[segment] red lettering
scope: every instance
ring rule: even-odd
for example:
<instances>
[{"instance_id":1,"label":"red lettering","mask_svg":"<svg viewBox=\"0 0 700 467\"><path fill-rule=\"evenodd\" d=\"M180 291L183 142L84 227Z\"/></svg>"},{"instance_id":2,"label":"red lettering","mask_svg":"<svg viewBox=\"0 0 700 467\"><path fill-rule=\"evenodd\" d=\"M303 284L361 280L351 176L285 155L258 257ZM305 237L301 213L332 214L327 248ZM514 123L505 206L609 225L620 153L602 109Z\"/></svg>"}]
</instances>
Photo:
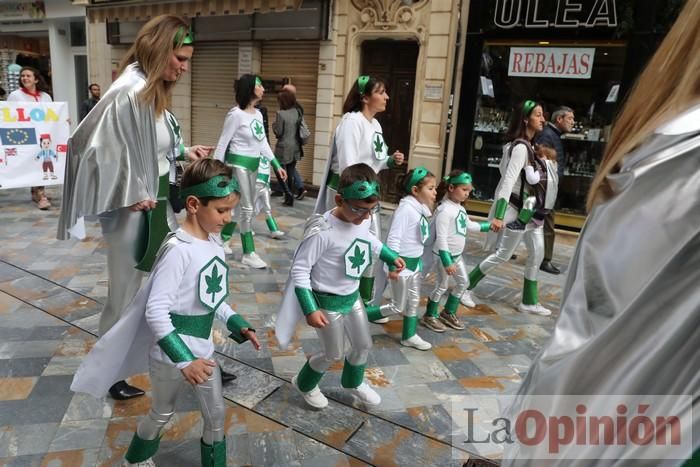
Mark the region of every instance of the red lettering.
<instances>
[{"instance_id":1,"label":"red lettering","mask_svg":"<svg viewBox=\"0 0 700 467\"><path fill-rule=\"evenodd\" d=\"M579 73L578 68L577 55L573 54L570 61L569 60L569 65L566 71L566 74L573 75L578 75Z\"/></svg>"},{"instance_id":2,"label":"red lettering","mask_svg":"<svg viewBox=\"0 0 700 467\"><path fill-rule=\"evenodd\" d=\"M556 72L556 64L555 59L553 54L550 54L547 66L546 72L549 74L555 74Z\"/></svg>"},{"instance_id":3,"label":"red lettering","mask_svg":"<svg viewBox=\"0 0 700 467\"><path fill-rule=\"evenodd\" d=\"M560 444L568 445L572 442L574 435L574 423L571 417L566 416L558 417L553 417L549 417L549 453L559 453Z\"/></svg>"},{"instance_id":4,"label":"red lettering","mask_svg":"<svg viewBox=\"0 0 700 467\"><path fill-rule=\"evenodd\" d=\"M561 62L557 68L557 74L564 74L565 70L566 63L568 58L568 53L564 53L562 56L562 60Z\"/></svg>"},{"instance_id":5,"label":"red lettering","mask_svg":"<svg viewBox=\"0 0 700 467\"><path fill-rule=\"evenodd\" d=\"M513 54L513 58L512 71L515 73L520 73L521 71L521 65L520 60L521 62L522 57L521 53L517 52Z\"/></svg>"},{"instance_id":6,"label":"red lettering","mask_svg":"<svg viewBox=\"0 0 700 467\"><path fill-rule=\"evenodd\" d=\"M533 446L540 443L544 440L547 431L546 424L546 420L543 414L536 410L526 410L519 414L516 420L515 432L518 440L525 445L529 446ZM535 433L533 437L530 437L527 432L527 425L528 419L532 419L535 423Z\"/></svg>"},{"instance_id":7,"label":"red lettering","mask_svg":"<svg viewBox=\"0 0 700 467\"><path fill-rule=\"evenodd\" d=\"M529 73L533 72L532 71L531 66L532 62L531 61L533 54L528 52L528 53L525 54L525 71Z\"/></svg>"},{"instance_id":8,"label":"red lettering","mask_svg":"<svg viewBox=\"0 0 700 467\"><path fill-rule=\"evenodd\" d=\"M30 120L30 118L29 117L24 115L24 109L22 108L17 108L18 121L25 122L29 122Z\"/></svg>"},{"instance_id":9,"label":"red lettering","mask_svg":"<svg viewBox=\"0 0 700 467\"><path fill-rule=\"evenodd\" d=\"M590 55L586 53L581 55L580 60L581 69L580 71L582 75L588 75L590 72Z\"/></svg>"}]
</instances>

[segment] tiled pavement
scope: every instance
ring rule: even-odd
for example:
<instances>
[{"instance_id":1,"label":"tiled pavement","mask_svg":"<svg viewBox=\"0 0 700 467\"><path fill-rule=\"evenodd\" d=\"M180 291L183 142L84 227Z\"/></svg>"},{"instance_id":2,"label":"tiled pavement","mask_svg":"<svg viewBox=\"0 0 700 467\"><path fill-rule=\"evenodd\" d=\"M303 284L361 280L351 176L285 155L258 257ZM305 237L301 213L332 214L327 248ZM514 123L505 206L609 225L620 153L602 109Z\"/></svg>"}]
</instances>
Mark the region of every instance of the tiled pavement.
<instances>
[{"instance_id":1,"label":"tiled pavement","mask_svg":"<svg viewBox=\"0 0 700 467\"><path fill-rule=\"evenodd\" d=\"M459 308L468 329L437 334L420 327L418 332L435 346L428 353L399 346L401 326L398 318L383 326L371 325L375 343L367 366L367 379L383 398L381 408L368 410L339 388L340 366L332 368L320 385L332 402L323 412L309 410L288 382L305 362L305 355L319 348L312 329L300 325L294 343L285 351L278 349L272 328L292 253L314 201L310 198L285 209L277 202L278 223L291 239L279 241L267 237L264 222L258 222L257 249L272 269L256 272L239 265L240 252L233 255L231 281L232 305L256 327L263 344L261 352L226 340L221 326L215 333L220 364L239 377L224 389L229 403L227 422L229 465L459 465L472 453L498 458L498 452L480 452L478 447L453 441L452 435L461 433L460 423L451 418L451 403L477 394L511 394L516 391L532 360L550 334L555 319L516 313L525 254L483 281L476 290L476 309ZM95 339L100 303L106 295L105 251L97 225L89 227L89 238L83 242L55 240L57 209L41 213L30 204L28 190L0 190L0 226L3 242L0 252L0 465L42 465L59 466L118 465L140 416L148 409L149 397L123 402L73 394L68 390L72 375ZM178 412L164 438L155 461L164 466L198 465L198 437L202 425L193 393L189 390L179 401ZM542 274L540 278L540 295L544 305L557 310L565 276ZM575 237L558 236L554 262L567 265ZM471 235L465 255L470 266L481 257L481 234ZM148 388L148 378L137 376L136 385ZM58 190L48 189L58 203Z\"/></svg>"}]
</instances>

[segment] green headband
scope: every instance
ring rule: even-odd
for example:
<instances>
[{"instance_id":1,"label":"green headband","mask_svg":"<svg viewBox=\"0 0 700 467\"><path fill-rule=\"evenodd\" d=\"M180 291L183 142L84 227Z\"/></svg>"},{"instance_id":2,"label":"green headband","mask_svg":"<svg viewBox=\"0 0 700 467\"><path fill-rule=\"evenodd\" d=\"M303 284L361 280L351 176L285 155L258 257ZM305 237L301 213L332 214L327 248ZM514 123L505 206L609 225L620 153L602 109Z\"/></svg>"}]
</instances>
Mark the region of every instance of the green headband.
<instances>
[{"instance_id":1,"label":"green headband","mask_svg":"<svg viewBox=\"0 0 700 467\"><path fill-rule=\"evenodd\" d=\"M376 181L369 182L365 180L366 181L356 181L351 185L344 188L339 191L340 194L344 200L363 200L373 196L379 196L379 189Z\"/></svg>"},{"instance_id":2,"label":"green headband","mask_svg":"<svg viewBox=\"0 0 700 467\"><path fill-rule=\"evenodd\" d=\"M444 181L449 184L454 185L460 185L464 184L465 185L472 184L472 178L470 174L466 172L463 172L458 175L454 177L448 176L444 177Z\"/></svg>"},{"instance_id":3,"label":"green headband","mask_svg":"<svg viewBox=\"0 0 700 467\"><path fill-rule=\"evenodd\" d=\"M529 115L533 108L537 105L535 101L530 100L526 100L523 105L523 110L525 115Z\"/></svg>"},{"instance_id":4,"label":"green headband","mask_svg":"<svg viewBox=\"0 0 700 467\"><path fill-rule=\"evenodd\" d=\"M258 86L263 86L263 85L262 81L260 77L256 76L255 81L255 85Z\"/></svg>"},{"instance_id":5,"label":"green headband","mask_svg":"<svg viewBox=\"0 0 700 467\"><path fill-rule=\"evenodd\" d=\"M419 166L414 168L411 176L407 182L405 188L406 193L411 194L412 188L422 181L426 176L430 175L429 170L423 166Z\"/></svg>"},{"instance_id":6,"label":"green headband","mask_svg":"<svg viewBox=\"0 0 700 467\"><path fill-rule=\"evenodd\" d=\"M366 86L370 79L370 75L362 75L358 77L357 82L359 91L361 95L364 95L366 90Z\"/></svg>"},{"instance_id":7,"label":"green headband","mask_svg":"<svg viewBox=\"0 0 700 467\"><path fill-rule=\"evenodd\" d=\"M193 31L186 30L184 26L180 26L175 36L173 43L174 47L182 46L187 45L193 45L194 41Z\"/></svg>"},{"instance_id":8,"label":"green headband","mask_svg":"<svg viewBox=\"0 0 700 467\"><path fill-rule=\"evenodd\" d=\"M183 201L189 196L194 196L198 198L224 198L234 192L239 193L240 191L238 183L235 178L230 179L224 175L217 175L205 182L182 189L180 193L180 197Z\"/></svg>"}]
</instances>

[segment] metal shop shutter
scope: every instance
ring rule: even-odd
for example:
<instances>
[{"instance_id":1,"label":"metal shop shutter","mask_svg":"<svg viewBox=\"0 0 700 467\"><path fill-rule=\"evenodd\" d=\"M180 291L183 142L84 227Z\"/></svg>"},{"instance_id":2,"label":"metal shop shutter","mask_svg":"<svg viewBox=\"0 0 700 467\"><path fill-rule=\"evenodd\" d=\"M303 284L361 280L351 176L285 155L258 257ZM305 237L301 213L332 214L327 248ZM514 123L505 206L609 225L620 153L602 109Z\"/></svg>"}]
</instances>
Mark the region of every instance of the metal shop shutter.
<instances>
[{"instance_id":1,"label":"metal shop shutter","mask_svg":"<svg viewBox=\"0 0 700 467\"><path fill-rule=\"evenodd\" d=\"M192 103L192 140L190 144L202 144L215 146L220 135L226 114L235 104L234 92L233 88L238 67L238 42L221 42L219 43L203 43L197 44L192 60L192 80L191 87Z\"/></svg>"},{"instance_id":2,"label":"metal shop shutter","mask_svg":"<svg viewBox=\"0 0 700 467\"><path fill-rule=\"evenodd\" d=\"M297 89L297 99L304 109L304 118L311 131L311 137L303 148L304 156L297 166L302 179L307 183L312 183L313 171L316 100L318 73L319 41L285 41L263 42L261 61L261 74L263 79L278 81L285 77L289 77ZM268 109L270 125L274 122L278 108L276 96L271 93L264 98L263 103ZM274 151L276 139L271 129L270 132L270 144Z\"/></svg>"}]
</instances>

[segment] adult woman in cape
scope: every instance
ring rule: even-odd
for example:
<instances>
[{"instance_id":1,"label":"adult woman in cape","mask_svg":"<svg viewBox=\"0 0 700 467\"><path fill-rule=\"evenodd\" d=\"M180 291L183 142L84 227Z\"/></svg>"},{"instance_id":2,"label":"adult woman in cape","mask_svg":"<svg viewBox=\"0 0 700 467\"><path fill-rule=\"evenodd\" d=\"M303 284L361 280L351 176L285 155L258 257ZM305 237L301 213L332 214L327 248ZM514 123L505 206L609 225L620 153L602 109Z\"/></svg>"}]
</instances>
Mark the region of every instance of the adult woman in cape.
<instances>
[{"instance_id":1,"label":"adult woman in cape","mask_svg":"<svg viewBox=\"0 0 700 467\"><path fill-rule=\"evenodd\" d=\"M169 176L175 158L197 159L208 155L207 147L200 146L185 148L182 144L178 123L166 107L178 78L187 71L192 54L194 41L187 22L179 16L163 15L154 18L144 25L121 64L121 74L86 118L82 121L69 140L62 208L58 229L58 239L65 239L72 235L80 239L85 237L84 217L99 218L107 246L108 294L100 319L99 332L101 336L115 324L138 290L145 272L150 270L159 246L169 230L175 231L177 224L168 202ZM142 391L121 381L109 390L115 399L126 399L142 395Z\"/></svg>"},{"instance_id":2,"label":"adult woman in cape","mask_svg":"<svg viewBox=\"0 0 700 467\"><path fill-rule=\"evenodd\" d=\"M333 135L327 167L320 189L314 211L314 213L321 214L335 207L335 201L340 173L346 168L357 163L366 163L377 173L388 168L398 166L404 163L404 154L397 150L389 157L388 146L384 140L382 128L374 115L386 110L386 104L389 99L385 85L380 79L362 74L353 84L343 104L343 116ZM370 302L373 298L375 272L373 268L367 268L360 282L360 293L365 303ZM371 232L381 239L379 211L372 213ZM376 322L387 322L386 318Z\"/></svg>"}]
</instances>

